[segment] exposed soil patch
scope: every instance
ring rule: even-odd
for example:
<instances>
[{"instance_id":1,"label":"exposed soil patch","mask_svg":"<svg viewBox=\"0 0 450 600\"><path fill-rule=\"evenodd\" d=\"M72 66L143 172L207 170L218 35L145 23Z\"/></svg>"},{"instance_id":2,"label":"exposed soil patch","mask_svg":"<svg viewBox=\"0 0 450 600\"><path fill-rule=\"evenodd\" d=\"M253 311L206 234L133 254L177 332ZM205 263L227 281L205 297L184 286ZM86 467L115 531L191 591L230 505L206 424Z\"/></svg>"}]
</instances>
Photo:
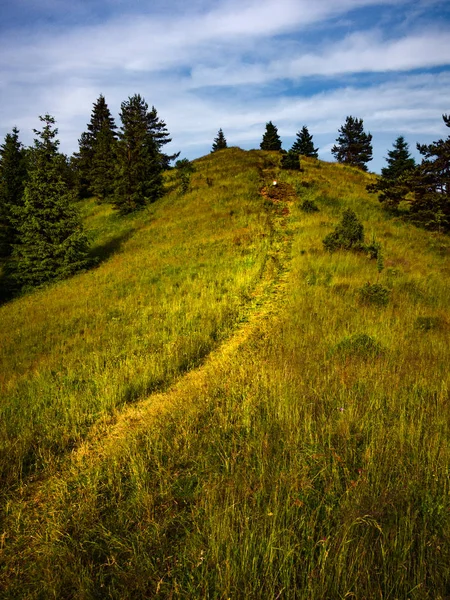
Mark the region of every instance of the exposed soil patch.
<instances>
[{"instance_id":1,"label":"exposed soil patch","mask_svg":"<svg viewBox=\"0 0 450 600\"><path fill-rule=\"evenodd\" d=\"M296 198L296 193L292 185L282 182L278 182L275 184L273 184L263 187L260 192L263 197L275 203L284 202L294 201Z\"/></svg>"}]
</instances>

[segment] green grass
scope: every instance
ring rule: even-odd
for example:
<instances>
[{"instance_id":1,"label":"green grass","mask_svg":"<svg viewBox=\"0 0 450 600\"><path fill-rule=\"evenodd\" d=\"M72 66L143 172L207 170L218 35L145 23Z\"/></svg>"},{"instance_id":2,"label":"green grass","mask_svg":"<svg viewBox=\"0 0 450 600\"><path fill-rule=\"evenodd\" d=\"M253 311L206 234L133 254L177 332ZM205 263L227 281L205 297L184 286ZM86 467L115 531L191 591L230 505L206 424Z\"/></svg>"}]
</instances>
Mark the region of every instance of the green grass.
<instances>
[{"instance_id":1,"label":"green grass","mask_svg":"<svg viewBox=\"0 0 450 600\"><path fill-rule=\"evenodd\" d=\"M23 338L11 343L16 378L8 389L15 390L23 376L29 385L54 360L67 364L70 351L63 352L62 341L72 339L72 354L79 356L69 324L59 322L87 297L87 281L115 302L100 301L94 314L101 325L91 328L91 354L107 362L108 373L90 371L98 390L98 411L73 420L76 446L70 454L62 441L59 461L45 457L31 475L5 471L16 486L4 495L3 573L0 577L8 598L252 598L444 600L450 596L449 427L450 332L448 238L415 229L400 221L388 220L364 186L371 176L340 166L304 159L302 173L277 172L275 154L232 150L199 160L191 194L181 198L175 193L127 223L93 206L86 210L101 245L129 228L133 233L97 270L2 308L12 325L46 305L34 334L29 318ZM140 358L113 362L113 326L102 339L108 308L118 310L117 348L139 348L132 316L136 307L135 294L120 295L136 278L151 290L146 297L155 311L162 303L160 353L173 343L189 343L190 368L177 358L161 376L160 390L145 397L146 388L128 405L118 391L125 371L131 382L140 381ZM352 208L363 222L367 239L381 240L385 267L379 274L376 263L361 252L325 253L321 240L335 227L344 208ZM274 176L297 189L297 202L271 205L257 191ZM31 398L13 393L15 411L4 412L8 423L25 413L10 439L13 449L27 436ZM387 305L361 304L360 291L367 282L390 290ZM51 322L58 322L61 340L53 355L42 348ZM46 391L48 427L65 432L66 428ZM66 415L83 412L65 391L57 404ZM304 213L300 207L305 198L316 202L320 212ZM185 315L201 314L198 334ZM196 340L208 333L209 344L199 353ZM77 374L85 365L73 363L72 372ZM222 291L209 292L218 280ZM49 390L50 382L42 379L42 390ZM36 357L27 359L34 343ZM36 439L47 449L45 436ZM113 409L115 419L104 420Z\"/></svg>"}]
</instances>

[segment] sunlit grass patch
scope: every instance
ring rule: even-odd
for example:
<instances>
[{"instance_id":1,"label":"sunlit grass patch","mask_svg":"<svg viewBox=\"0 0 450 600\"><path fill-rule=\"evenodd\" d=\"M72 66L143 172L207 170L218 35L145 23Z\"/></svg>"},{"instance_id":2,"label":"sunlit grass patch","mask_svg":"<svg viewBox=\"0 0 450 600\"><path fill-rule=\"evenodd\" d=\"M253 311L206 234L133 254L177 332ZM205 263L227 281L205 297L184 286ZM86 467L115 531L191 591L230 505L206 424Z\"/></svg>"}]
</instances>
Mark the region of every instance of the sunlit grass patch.
<instances>
[{"instance_id":1,"label":"sunlit grass patch","mask_svg":"<svg viewBox=\"0 0 450 600\"><path fill-rule=\"evenodd\" d=\"M140 229L90 277L115 300L94 309L109 316L102 321L85 319L83 335L69 319L82 288L86 311L95 302L85 287L55 286L51 292L17 302L16 325L35 309L36 297L54 313L57 296L66 298L67 331L59 342L69 358L88 339L92 377L104 402L119 390L136 403L112 407L113 418L107 420L103 403L94 424L54 474L44 469L40 483L29 480L5 504L4 568L0 580L11 597L84 597L143 598L275 598L319 600L326 598L404 598L432 600L447 597L450 574L449 467L449 284L446 258L435 249L445 241L387 219L377 201L364 191L371 174L305 159L300 174L278 173L298 194L282 211L250 192L268 185L277 168L277 154L232 150L218 159L201 158L189 194L169 196L140 222ZM341 250L329 255L321 241L347 206L357 212L369 237L382 240L386 268L380 271L365 253ZM69 418L69 404L77 411L77 393L60 395L59 404L52 404L53 389L44 378L35 380L45 391L48 424L60 410ZM389 303L383 307L360 303L359 290L367 283L389 289ZM144 399L148 356L163 354L157 392ZM320 213L302 212L302 188L320 207ZM37 337L17 336L14 344L31 348ZM79 378L70 385L84 387L79 365L66 375ZM41 372L39 352L24 370ZM25 357L18 352L15 367L19 372ZM48 346L46 361L55 360ZM167 364L177 373L168 377ZM111 344L103 353L100 343Z\"/></svg>"}]
</instances>

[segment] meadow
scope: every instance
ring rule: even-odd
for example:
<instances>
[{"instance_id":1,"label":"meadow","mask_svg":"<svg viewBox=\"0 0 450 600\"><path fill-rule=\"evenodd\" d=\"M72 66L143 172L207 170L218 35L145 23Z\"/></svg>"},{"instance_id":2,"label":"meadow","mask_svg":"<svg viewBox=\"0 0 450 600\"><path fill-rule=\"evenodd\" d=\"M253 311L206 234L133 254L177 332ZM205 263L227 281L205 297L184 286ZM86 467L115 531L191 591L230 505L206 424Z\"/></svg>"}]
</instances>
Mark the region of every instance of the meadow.
<instances>
[{"instance_id":1,"label":"meadow","mask_svg":"<svg viewBox=\"0 0 450 600\"><path fill-rule=\"evenodd\" d=\"M450 318L449 239L389 217L364 187L375 177L348 167L303 158L301 173L279 170L277 153L228 149L196 161L190 192L180 196L174 171L167 174L168 195L141 213L124 219L91 199L83 204L84 215L100 264L96 269L1 306L1 480L0 585L5 598L65 598L370 599L446 600L450 597L449 410ZM364 225L367 242L374 237L382 244L382 261L370 260L366 252L325 252L322 241L350 207ZM385 289L387 302L363 294L365 284ZM274 198L270 183L275 177L286 193ZM310 213L301 209L307 199L320 209Z\"/></svg>"}]
</instances>

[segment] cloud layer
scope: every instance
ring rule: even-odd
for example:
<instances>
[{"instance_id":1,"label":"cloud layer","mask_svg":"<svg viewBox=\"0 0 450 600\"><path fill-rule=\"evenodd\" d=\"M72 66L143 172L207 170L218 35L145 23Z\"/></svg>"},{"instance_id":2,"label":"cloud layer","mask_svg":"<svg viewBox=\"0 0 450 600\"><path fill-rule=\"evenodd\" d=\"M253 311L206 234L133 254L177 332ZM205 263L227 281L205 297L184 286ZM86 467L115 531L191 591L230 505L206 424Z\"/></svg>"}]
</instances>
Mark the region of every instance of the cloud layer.
<instances>
[{"instance_id":1,"label":"cloud layer","mask_svg":"<svg viewBox=\"0 0 450 600\"><path fill-rule=\"evenodd\" d=\"M87 125L94 100L102 93L116 116L124 99L139 91L166 121L174 140L174 148L192 158L208 151L219 127L223 127L229 143L257 148L268 119L276 123L287 147L304 123L322 144L324 158L330 159L329 148L347 114L363 118L366 127L379 141L403 135L422 141L444 135L441 114L450 111L450 51L449 16L446 2L390 0L317 0L313 3L302 0L193 1L187 4L175 1L139 3L116 0L89 3L75 2L69 16L60 0L45 0L34 13L26 15L24 0L10 6L0 40L0 136L17 124L26 143L31 143L31 130L38 124L38 115L48 112L57 118L63 150L70 153L76 150L78 138ZM382 155L370 167L380 169Z\"/></svg>"}]
</instances>

